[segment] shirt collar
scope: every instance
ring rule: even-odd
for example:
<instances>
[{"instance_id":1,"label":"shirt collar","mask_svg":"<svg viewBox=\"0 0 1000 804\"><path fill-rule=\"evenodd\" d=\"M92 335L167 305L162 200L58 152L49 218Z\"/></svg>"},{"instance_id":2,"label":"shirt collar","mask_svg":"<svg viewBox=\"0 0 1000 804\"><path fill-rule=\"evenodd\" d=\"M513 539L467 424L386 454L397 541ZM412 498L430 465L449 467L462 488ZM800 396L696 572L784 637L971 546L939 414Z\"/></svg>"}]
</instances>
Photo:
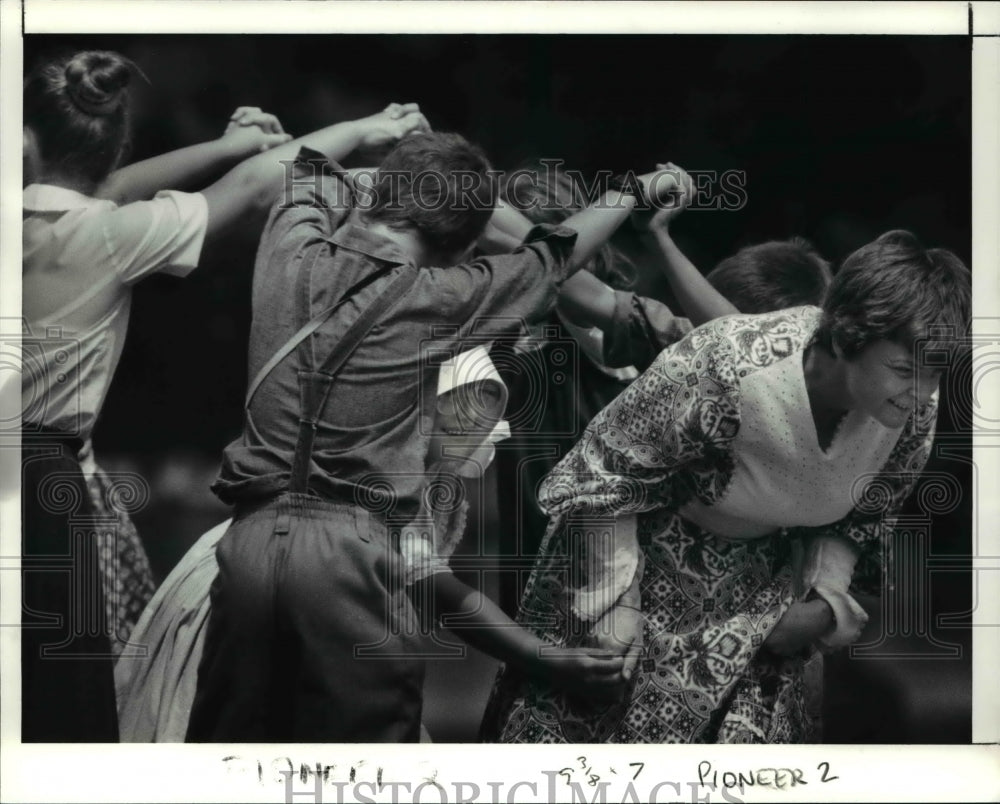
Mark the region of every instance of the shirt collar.
<instances>
[{"instance_id":1,"label":"shirt collar","mask_svg":"<svg viewBox=\"0 0 1000 804\"><path fill-rule=\"evenodd\" d=\"M410 264L414 261L392 240L371 232L363 227L347 221L338 227L336 231L327 239L334 245L358 252L375 259L401 265ZM317 164L323 173L339 179L350 189L352 202L351 209L355 206L355 187L353 181L345 169L334 160L329 160L322 153L302 145L296 157L295 166L298 175L313 177Z\"/></svg>"},{"instance_id":2,"label":"shirt collar","mask_svg":"<svg viewBox=\"0 0 1000 804\"><path fill-rule=\"evenodd\" d=\"M334 245L364 254L371 258L400 265L413 264L413 260L393 241L357 225L348 222L339 227L328 240Z\"/></svg>"},{"instance_id":3,"label":"shirt collar","mask_svg":"<svg viewBox=\"0 0 1000 804\"><path fill-rule=\"evenodd\" d=\"M77 191L58 186L46 184L31 184L23 189L23 208L28 211L39 212L64 212L72 209L89 207L98 204L114 204L109 201L91 197Z\"/></svg>"}]
</instances>

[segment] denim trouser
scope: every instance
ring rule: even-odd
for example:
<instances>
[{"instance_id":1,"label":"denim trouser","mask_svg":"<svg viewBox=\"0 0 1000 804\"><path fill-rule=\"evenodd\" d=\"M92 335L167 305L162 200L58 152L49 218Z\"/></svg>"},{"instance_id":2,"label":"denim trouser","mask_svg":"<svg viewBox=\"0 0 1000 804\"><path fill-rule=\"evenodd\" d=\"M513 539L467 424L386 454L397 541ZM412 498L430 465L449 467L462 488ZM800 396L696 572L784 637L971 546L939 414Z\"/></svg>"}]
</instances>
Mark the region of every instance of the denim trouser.
<instances>
[{"instance_id":1,"label":"denim trouser","mask_svg":"<svg viewBox=\"0 0 1000 804\"><path fill-rule=\"evenodd\" d=\"M193 742L395 742L419 740L424 663L418 656L420 641L417 618L402 583L399 554L382 522L363 509L302 494L286 494L247 512L240 512L216 549L220 572L211 589L212 612L199 671L198 688L186 739Z\"/></svg>"}]
</instances>

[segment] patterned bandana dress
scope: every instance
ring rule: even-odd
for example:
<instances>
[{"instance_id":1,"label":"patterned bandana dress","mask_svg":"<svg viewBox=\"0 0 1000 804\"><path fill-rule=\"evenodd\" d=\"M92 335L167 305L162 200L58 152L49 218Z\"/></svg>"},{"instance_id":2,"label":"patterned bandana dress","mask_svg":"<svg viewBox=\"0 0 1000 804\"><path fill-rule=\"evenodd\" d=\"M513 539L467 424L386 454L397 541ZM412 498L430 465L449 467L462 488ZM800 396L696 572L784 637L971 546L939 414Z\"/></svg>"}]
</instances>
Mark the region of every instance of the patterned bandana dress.
<instances>
[{"instance_id":1,"label":"patterned bandana dress","mask_svg":"<svg viewBox=\"0 0 1000 804\"><path fill-rule=\"evenodd\" d=\"M901 429L887 429L860 411L849 411L825 450L818 444L805 387L802 356L819 323L820 310L807 307L754 316L733 316L708 323L661 353L650 368L590 423L583 437L542 484L538 500L551 518L517 621L552 644L570 647L592 645L593 613L581 615L581 591L592 585L585 545L630 521L636 555L628 559L629 546L617 545L616 565L639 575L643 629L642 653L624 703L600 707L502 668L484 718L481 737L489 742L746 743L806 742L814 739L804 680L805 655L785 659L761 650L765 639L799 593L796 582L803 538L822 534L849 540L860 552L853 580L881 587L885 532L912 488L929 454L936 417L936 397L915 412Z\"/></svg>"}]
</instances>

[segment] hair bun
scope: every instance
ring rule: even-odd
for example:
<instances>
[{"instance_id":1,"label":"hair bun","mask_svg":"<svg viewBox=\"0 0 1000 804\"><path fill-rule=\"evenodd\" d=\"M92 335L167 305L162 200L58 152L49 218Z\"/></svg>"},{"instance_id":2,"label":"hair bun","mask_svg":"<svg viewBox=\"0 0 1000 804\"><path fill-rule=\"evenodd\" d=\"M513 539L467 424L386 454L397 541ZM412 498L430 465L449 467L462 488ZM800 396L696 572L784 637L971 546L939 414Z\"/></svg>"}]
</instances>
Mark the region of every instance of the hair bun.
<instances>
[{"instance_id":1,"label":"hair bun","mask_svg":"<svg viewBox=\"0 0 1000 804\"><path fill-rule=\"evenodd\" d=\"M65 70L67 93L73 104L86 113L96 116L112 115L124 104L124 95L131 78L131 71L129 62L117 54L103 51L87 51L74 55L67 64Z\"/></svg>"}]
</instances>

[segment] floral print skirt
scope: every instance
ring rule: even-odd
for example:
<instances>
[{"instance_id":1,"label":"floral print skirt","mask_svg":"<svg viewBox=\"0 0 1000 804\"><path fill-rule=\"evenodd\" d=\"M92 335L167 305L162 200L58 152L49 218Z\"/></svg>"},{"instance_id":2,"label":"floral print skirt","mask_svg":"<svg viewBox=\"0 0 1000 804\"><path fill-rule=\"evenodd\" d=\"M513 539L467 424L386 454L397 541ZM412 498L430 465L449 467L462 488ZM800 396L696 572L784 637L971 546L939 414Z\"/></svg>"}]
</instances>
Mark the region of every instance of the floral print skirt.
<instances>
[{"instance_id":1,"label":"floral print skirt","mask_svg":"<svg viewBox=\"0 0 1000 804\"><path fill-rule=\"evenodd\" d=\"M519 743L805 743L814 738L804 682L804 658L782 659L760 649L765 638L793 601L788 539L780 534L751 540L727 540L700 529L674 512L662 510L639 515L638 535L645 557L640 589L645 643L625 703L600 707L528 679L512 671L501 670L485 714L481 737L487 741ZM518 621L549 642L570 647L587 644L586 628L576 621L568 603L575 570L569 534L577 530L567 517L557 517L551 522L523 599Z\"/></svg>"}]
</instances>

